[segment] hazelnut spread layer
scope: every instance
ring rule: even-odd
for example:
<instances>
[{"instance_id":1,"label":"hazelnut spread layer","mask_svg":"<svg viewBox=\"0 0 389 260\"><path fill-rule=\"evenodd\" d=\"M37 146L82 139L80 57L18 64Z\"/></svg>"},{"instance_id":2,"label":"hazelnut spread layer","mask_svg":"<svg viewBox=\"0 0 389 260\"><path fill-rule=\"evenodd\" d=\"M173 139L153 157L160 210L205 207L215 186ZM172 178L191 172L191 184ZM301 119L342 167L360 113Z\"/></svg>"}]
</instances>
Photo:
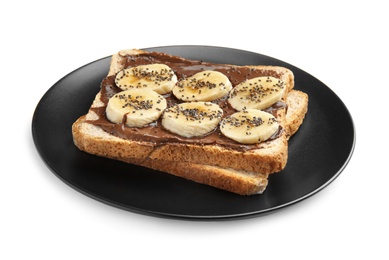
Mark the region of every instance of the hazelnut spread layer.
<instances>
[{"instance_id":1,"label":"hazelnut spread layer","mask_svg":"<svg viewBox=\"0 0 389 260\"><path fill-rule=\"evenodd\" d=\"M128 127L124 122L114 123L107 119L106 110L109 100L123 90L116 85L115 78L116 74L105 78L101 84L100 98L104 106L96 108L91 108L98 116L98 120L90 120L87 122L99 126L107 132L121 138L139 141L146 141L157 145L169 142L186 144L191 143L205 145L209 144L214 145L220 145L227 148L243 150L257 149L261 147L261 142L254 144L244 144L235 141L223 135L219 127L217 127L211 132L204 135L192 137L185 137L167 130L162 126L161 117L154 121L142 127ZM123 68L130 68L142 65L159 64L164 64L171 68L177 78L178 82L180 82L199 72L206 71L216 71L225 75L231 83L233 88L240 84L241 82L258 77L268 77L281 78L282 74L278 74L273 70L257 69L253 67L241 67L198 61L189 60L166 54L154 52L127 56ZM211 103L216 104L223 110L222 120L238 111L227 101L228 95L211 101ZM176 97L172 92L160 94L166 99L167 109L184 102ZM286 109L286 103L280 100L263 110L274 115L280 109ZM270 136L267 140L272 140L279 137L284 132L280 125L276 132Z\"/></svg>"}]
</instances>

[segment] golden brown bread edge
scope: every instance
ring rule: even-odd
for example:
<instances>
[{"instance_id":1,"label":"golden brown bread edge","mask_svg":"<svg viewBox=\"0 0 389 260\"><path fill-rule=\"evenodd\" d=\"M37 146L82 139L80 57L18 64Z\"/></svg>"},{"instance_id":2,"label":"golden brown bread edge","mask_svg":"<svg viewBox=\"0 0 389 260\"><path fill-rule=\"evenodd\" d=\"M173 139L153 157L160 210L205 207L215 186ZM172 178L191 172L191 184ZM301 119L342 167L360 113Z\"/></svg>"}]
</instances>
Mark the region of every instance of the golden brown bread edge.
<instances>
[{"instance_id":1,"label":"golden brown bread edge","mask_svg":"<svg viewBox=\"0 0 389 260\"><path fill-rule=\"evenodd\" d=\"M152 144L145 142L135 142L118 138L108 134L98 127L84 122L85 116L79 118L73 125L74 142L79 149L93 154L143 166L157 170L164 171L174 175L229 191L244 195L260 193L267 187L267 174L284 169L287 159L287 139L300 125L306 112L306 106L302 105L297 108L303 109L295 113L293 117L287 116L281 111L279 116L286 130L284 135L271 144L265 144L261 151L267 150L266 153L260 155L263 167L247 167L247 164L258 159L258 154L254 152L223 151L221 147L205 146L190 147L194 145L166 145L155 148ZM112 57L109 75L112 75L123 68L123 60L125 54L144 52L137 50L125 50L123 55L116 54ZM289 83L287 85L289 90L293 88L293 75L286 70L286 79ZM190 158L183 156L176 156L184 154L182 148L187 149ZM262 66L271 69L283 70L285 68ZM92 106L98 105L98 94ZM297 93L295 90L290 93ZM289 120L288 124L284 123Z\"/></svg>"}]
</instances>

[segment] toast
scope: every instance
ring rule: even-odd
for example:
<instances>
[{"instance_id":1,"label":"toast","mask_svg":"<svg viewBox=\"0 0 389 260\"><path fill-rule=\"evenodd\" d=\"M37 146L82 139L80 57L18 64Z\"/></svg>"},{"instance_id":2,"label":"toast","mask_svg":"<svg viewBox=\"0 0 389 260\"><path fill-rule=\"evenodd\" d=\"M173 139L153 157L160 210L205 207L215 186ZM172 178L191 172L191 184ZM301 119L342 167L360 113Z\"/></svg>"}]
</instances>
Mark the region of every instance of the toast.
<instances>
[{"instance_id":1,"label":"toast","mask_svg":"<svg viewBox=\"0 0 389 260\"><path fill-rule=\"evenodd\" d=\"M281 130L276 138L253 145L243 145L234 143L230 145L206 144L199 142L181 142L175 141L155 142L155 140L133 139L121 136L116 133L112 134L112 128L105 128L97 123L105 113L97 113L107 106L103 96L108 95L101 90L96 96L88 113L77 120L73 125L72 130L74 143L79 149L89 153L151 168L215 187L239 194L248 195L262 193L266 187L268 175L280 171L285 167L287 160L288 138L297 131L302 122L307 111L308 96L300 91L293 90L294 84L293 72L285 68L272 66L240 66L208 63L200 61L189 61L192 67L211 68L228 68L229 70L257 72L265 76L274 76L285 82L286 89L282 99L289 106L282 106L271 111L279 123ZM128 61L140 57L141 62L148 64L155 63L157 58L161 55L170 62L184 63L188 60L173 55L148 53L140 50L124 50L112 56L109 72L106 79L114 76L120 71L129 66ZM231 81L235 87L239 83ZM183 71L175 71L178 75Z\"/></svg>"}]
</instances>

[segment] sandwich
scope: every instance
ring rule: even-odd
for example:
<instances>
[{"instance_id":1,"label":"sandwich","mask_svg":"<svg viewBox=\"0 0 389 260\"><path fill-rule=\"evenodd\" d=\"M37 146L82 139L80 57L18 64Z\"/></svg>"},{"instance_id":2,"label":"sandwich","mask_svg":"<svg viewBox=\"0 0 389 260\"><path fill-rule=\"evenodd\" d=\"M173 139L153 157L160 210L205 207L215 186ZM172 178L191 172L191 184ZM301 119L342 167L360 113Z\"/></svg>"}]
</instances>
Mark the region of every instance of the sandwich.
<instances>
[{"instance_id":1,"label":"sandwich","mask_svg":"<svg viewBox=\"0 0 389 260\"><path fill-rule=\"evenodd\" d=\"M72 127L73 139L76 146L81 150L88 153L150 168L241 195L250 195L263 193L268 184L268 176L281 171L285 168L288 157L288 139L298 130L307 112L308 98L307 94L294 89L294 75L289 69L276 66L241 66L198 61L158 52L148 52L136 49L121 50L112 56L109 70L87 113L76 120Z\"/></svg>"}]
</instances>

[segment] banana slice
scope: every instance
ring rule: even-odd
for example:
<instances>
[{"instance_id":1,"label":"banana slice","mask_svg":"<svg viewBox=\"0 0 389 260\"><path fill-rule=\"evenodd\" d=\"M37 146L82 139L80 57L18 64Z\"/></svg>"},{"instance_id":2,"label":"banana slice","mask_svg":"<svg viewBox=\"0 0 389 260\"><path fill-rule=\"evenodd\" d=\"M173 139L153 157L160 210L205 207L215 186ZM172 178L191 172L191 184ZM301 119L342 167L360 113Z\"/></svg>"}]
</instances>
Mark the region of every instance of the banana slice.
<instances>
[{"instance_id":1,"label":"banana slice","mask_svg":"<svg viewBox=\"0 0 389 260\"><path fill-rule=\"evenodd\" d=\"M106 110L106 115L109 120L114 123L124 123L129 127L142 127L153 122L159 118L167 106L167 103L165 98L154 91L149 89L131 89L125 91L119 92L109 99Z\"/></svg>"},{"instance_id":2,"label":"banana slice","mask_svg":"<svg viewBox=\"0 0 389 260\"><path fill-rule=\"evenodd\" d=\"M243 82L238 85L230 92L228 101L232 107L239 111L246 109L258 109L262 110L270 106L281 99L283 95L286 88L285 84L282 80L272 77L257 77Z\"/></svg>"},{"instance_id":3,"label":"banana slice","mask_svg":"<svg viewBox=\"0 0 389 260\"><path fill-rule=\"evenodd\" d=\"M130 68L124 69L118 72L115 78L115 83L120 89L125 90L135 88L149 88L153 90L159 94L165 94L171 92L171 91L177 82L177 77L174 73L172 69L166 65L162 64L151 64L147 65L142 65Z\"/></svg>"},{"instance_id":4,"label":"banana slice","mask_svg":"<svg viewBox=\"0 0 389 260\"><path fill-rule=\"evenodd\" d=\"M240 143L245 144L253 144L265 141L271 137L279 128L279 124L274 116L269 113L260 110L254 109L247 109L233 114L223 119L221 123L220 129L223 135Z\"/></svg>"},{"instance_id":5,"label":"banana slice","mask_svg":"<svg viewBox=\"0 0 389 260\"><path fill-rule=\"evenodd\" d=\"M202 136L207 134L211 132L216 128L220 121L223 114L223 110L217 105L209 102L186 102L171 107L166 109L162 117L162 124L164 128L173 133L177 134L181 136L190 138L191 137Z\"/></svg>"},{"instance_id":6,"label":"banana slice","mask_svg":"<svg viewBox=\"0 0 389 260\"><path fill-rule=\"evenodd\" d=\"M206 71L198 72L192 76L182 80L178 82L176 86L173 89L173 94L179 99L185 101L212 101L220 98L228 94L231 89L232 89L232 85L228 78L223 74L217 71L212 71L208 70Z\"/></svg>"}]
</instances>

